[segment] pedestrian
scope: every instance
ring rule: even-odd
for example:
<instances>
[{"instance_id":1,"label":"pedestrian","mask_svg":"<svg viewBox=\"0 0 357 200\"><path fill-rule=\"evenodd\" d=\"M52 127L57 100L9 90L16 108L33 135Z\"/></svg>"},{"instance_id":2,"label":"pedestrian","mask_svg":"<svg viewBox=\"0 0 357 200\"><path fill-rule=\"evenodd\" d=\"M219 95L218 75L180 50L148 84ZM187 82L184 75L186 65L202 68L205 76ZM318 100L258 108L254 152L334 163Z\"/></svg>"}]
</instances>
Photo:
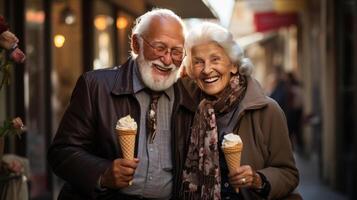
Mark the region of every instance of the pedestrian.
<instances>
[{"instance_id":1,"label":"pedestrian","mask_svg":"<svg viewBox=\"0 0 357 200\"><path fill-rule=\"evenodd\" d=\"M287 106L287 112L286 114L290 137L292 142L294 146L294 150L295 150L300 153L303 153L304 149L304 145L302 129L303 123L303 98L302 87L300 83L296 77L292 72L288 72L290 73L287 73L287 85L288 89Z\"/></svg>"},{"instance_id":2,"label":"pedestrian","mask_svg":"<svg viewBox=\"0 0 357 200\"><path fill-rule=\"evenodd\" d=\"M289 90L287 81L286 80L286 74L282 66L279 65L275 67L275 70L272 75L273 76L272 85L272 89L269 96L275 100L283 110L285 114L287 112L288 102L288 90Z\"/></svg>"}]
</instances>

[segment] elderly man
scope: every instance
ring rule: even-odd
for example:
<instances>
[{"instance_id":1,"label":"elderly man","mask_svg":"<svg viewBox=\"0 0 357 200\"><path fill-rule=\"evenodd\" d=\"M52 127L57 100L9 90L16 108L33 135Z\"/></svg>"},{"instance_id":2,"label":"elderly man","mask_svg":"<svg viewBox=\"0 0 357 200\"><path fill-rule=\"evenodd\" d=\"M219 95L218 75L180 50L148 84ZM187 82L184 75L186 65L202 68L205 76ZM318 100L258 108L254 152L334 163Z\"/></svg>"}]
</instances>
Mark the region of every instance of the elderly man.
<instances>
[{"instance_id":1,"label":"elderly man","mask_svg":"<svg viewBox=\"0 0 357 200\"><path fill-rule=\"evenodd\" d=\"M182 174L182 163L186 154L185 147L195 108L190 97L180 81L175 83L179 67L185 55L183 46L184 42L184 27L180 18L171 11L164 9L155 9L138 18L131 37L131 43L133 57L118 68L88 72L80 77L74 90L70 104L64 115L53 142L48 151L48 160L55 174L66 181L58 198L60 199L176 199ZM124 159L121 147L117 142L115 134L115 126L118 119L130 114L138 124L135 152L136 159L132 160ZM149 119L147 114L148 110L155 110L156 116Z\"/></svg>"}]
</instances>

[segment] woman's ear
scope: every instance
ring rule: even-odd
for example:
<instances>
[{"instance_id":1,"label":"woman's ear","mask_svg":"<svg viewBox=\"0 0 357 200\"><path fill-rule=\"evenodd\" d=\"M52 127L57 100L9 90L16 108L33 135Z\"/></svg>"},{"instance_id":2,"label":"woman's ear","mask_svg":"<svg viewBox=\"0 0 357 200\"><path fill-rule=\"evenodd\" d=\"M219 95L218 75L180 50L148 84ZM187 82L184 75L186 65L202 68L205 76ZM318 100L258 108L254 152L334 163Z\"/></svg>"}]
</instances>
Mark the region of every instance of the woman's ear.
<instances>
[{"instance_id":1,"label":"woman's ear","mask_svg":"<svg viewBox=\"0 0 357 200\"><path fill-rule=\"evenodd\" d=\"M137 34L133 34L131 37L131 44L132 50L135 54L139 54L140 50L140 48L139 39Z\"/></svg>"}]
</instances>

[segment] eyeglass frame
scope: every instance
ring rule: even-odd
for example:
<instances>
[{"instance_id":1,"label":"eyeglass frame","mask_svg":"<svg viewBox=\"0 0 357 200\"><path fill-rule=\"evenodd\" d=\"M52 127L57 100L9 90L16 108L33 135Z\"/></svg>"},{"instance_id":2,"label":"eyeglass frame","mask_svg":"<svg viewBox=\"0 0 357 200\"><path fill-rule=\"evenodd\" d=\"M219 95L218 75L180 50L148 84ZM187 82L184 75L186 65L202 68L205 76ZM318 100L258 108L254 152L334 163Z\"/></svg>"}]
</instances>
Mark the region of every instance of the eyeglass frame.
<instances>
[{"instance_id":1,"label":"eyeglass frame","mask_svg":"<svg viewBox=\"0 0 357 200\"><path fill-rule=\"evenodd\" d=\"M168 48L168 47L165 43L161 42L156 42L162 44L165 48L162 50L158 50L159 47L156 47L154 46L141 35L139 35L148 46L154 50L154 54L160 57L162 57L164 56L168 53L170 53L170 55L173 61L178 62L182 62L184 59L186 55L186 52L184 47L178 47ZM174 50L180 51L181 54L181 51L177 49L180 48L182 48L182 59L179 60L174 58L173 54Z\"/></svg>"}]
</instances>

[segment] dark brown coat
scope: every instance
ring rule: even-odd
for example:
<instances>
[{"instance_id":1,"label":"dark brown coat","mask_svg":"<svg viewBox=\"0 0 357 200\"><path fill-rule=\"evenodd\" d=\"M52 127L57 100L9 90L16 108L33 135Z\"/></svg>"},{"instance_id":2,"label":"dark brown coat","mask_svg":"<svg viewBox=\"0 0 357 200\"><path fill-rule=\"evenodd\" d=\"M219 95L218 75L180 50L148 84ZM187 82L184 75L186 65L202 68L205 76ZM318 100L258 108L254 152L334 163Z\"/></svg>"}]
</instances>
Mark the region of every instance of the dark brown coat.
<instances>
[{"instance_id":1,"label":"dark brown coat","mask_svg":"<svg viewBox=\"0 0 357 200\"><path fill-rule=\"evenodd\" d=\"M264 174L271 185L271 189L269 199L279 199L285 197L297 187L299 180L299 174L295 164L291 144L289 138L288 130L285 116L282 110L276 102L270 98L266 96L257 81L249 77L248 82L248 86L246 94L239 107L241 107L238 120L240 125L234 132L240 135L244 144L241 163L243 165L250 165L254 169Z\"/></svg>"},{"instance_id":2,"label":"dark brown coat","mask_svg":"<svg viewBox=\"0 0 357 200\"><path fill-rule=\"evenodd\" d=\"M139 123L140 117L140 106L133 94L133 60L129 59L125 64L118 68L88 72L81 76L78 81L73 93L70 104L63 117L55 137L48 151L48 161L55 174L66 181L58 199L114 199L118 199L122 195L117 191L113 190L104 192L97 192L95 190L99 176L109 167L114 159L122 156L121 148L117 142L115 134L115 126L118 119L129 114ZM173 172L174 178L173 191L174 199L177 194L182 172L181 166L186 153L184 151L193 117L195 109L195 104L183 87L180 80L174 86L175 99L172 117L172 144Z\"/></svg>"}]
</instances>

